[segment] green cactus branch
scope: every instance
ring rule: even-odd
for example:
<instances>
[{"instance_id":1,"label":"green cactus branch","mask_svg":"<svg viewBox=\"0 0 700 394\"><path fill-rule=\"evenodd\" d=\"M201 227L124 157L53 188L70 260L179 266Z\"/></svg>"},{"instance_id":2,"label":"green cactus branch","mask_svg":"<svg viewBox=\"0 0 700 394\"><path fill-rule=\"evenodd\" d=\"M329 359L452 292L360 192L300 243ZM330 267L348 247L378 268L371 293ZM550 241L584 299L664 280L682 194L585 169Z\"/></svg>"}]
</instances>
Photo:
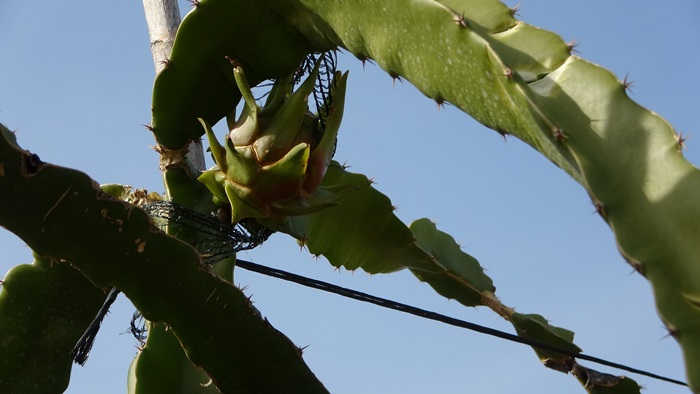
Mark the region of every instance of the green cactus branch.
<instances>
[{"instance_id":1,"label":"green cactus branch","mask_svg":"<svg viewBox=\"0 0 700 394\"><path fill-rule=\"evenodd\" d=\"M530 26L513 18L512 12L500 2L487 0L420 1L408 2L371 0L359 2L295 0L294 12L307 13L324 22L312 31L302 25L297 27L306 34L316 34L348 50L361 59L373 59L393 77L406 79L439 104L449 102L500 133L513 135L533 146L584 186L604 219L610 224L624 258L651 282L661 318L683 349L688 377L693 390L700 390L700 248L698 237L700 179L697 170L681 156L682 141L664 120L630 100L626 94L626 83L615 78L610 72L570 54L571 48L556 35Z\"/></svg>"},{"instance_id":2,"label":"green cactus branch","mask_svg":"<svg viewBox=\"0 0 700 394\"><path fill-rule=\"evenodd\" d=\"M677 152L678 142L672 129L656 116L638 107L624 95L625 86L608 72L570 55L572 48L554 34L517 21L508 6L493 0L416 1L408 3L396 1L329 2L314 0L268 0L253 12L268 12L272 9L302 34L293 38L304 44L307 51L343 47L362 60L373 59L394 78L405 78L439 104L452 103L498 133L513 135L533 146L584 186L615 233L623 255L652 282L661 316L683 347L689 372L697 370L698 354L696 333L700 333L699 290L694 234L688 231L689 238L678 237L678 242L668 242L668 229L689 228L688 219L694 217L691 194L694 187L688 182L677 182L680 198L686 205L651 205L643 203L649 192L659 195L672 195L670 184L696 171ZM157 104L165 95L158 87L176 86L163 73L157 78L154 99L154 127L158 118L178 117ZM205 120L212 123L229 113L236 101L229 99L226 105L220 98L193 94L189 102L204 100L220 110ZM212 30L183 30L181 46L176 41L173 60L181 47L183 58L189 46ZM189 17L193 21L206 20L213 26L213 19L200 12L208 7L223 7L214 0L202 1ZM188 61L203 65L211 58L221 62L230 53L209 51L203 56L194 56ZM287 71L297 58L284 54L271 63ZM198 72L187 76L190 84L216 84ZM618 142L604 146L597 142L610 134ZM223 44L228 37L217 30L211 37ZM634 161L618 147L624 143L635 156ZM654 167L660 177L648 178L646 169ZM639 218L644 218L644 228L665 230L640 232ZM157 139L166 130L155 127ZM186 138L198 138L202 133L198 131ZM222 68L207 64L208 69ZM230 6L220 12L234 10Z\"/></svg>"},{"instance_id":3,"label":"green cactus branch","mask_svg":"<svg viewBox=\"0 0 700 394\"><path fill-rule=\"evenodd\" d=\"M62 393L67 389L72 365L71 350L99 309L105 298L104 292L92 284L78 271L65 262L52 261L36 256L34 263L18 265L10 270L4 278L0 292L0 335L2 339L0 365L3 377L0 381L0 393Z\"/></svg>"},{"instance_id":4,"label":"green cactus branch","mask_svg":"<svg viewBox=\"0 0 700 394\"><path fill-rule=\"evenodd\" d=\"M69 262L99 288L115 286L124 292L147 320L168 325L181 343L191 361L205 370L223 392L327 392L301 359L301 351L258 314L240 290L213 275L202 267L200 257L192 247L158 230L144 212L136 207L114 199L101 191L95 182L81 172L45 164L18 146L12 133L0 125L0 201L0 224L20 237L38 254L52 260Z\"/></svg>"},{"instance_id":5,"label":"green cactus branch","mask_svg":"<svg viewBox=\"0 0 700 394\"><path fill-rule=\"evenodd\" d=\"M577 180L582 179L571 153L559 148L546 120L534 109L520 91L520 85L537 79L562 63L570 54L571 49L556 35L516 21L510 9L498 1L463 1L441 2L424 0L407 3L399 1L329 2L310 0L292 0L297 11L301 9L324 21L323 30L314 32L329 40L331 45L343 47L362 60L373 60L392 77L406 79L439 105L450 103L467 112L478 121L502 134L511 134L521 139L540 151ZM297 25L300 30L308 34L306 27ZM295 15L287 15L291 20L298 19Z\"/></svg>"},{"instance_id":6,"label":"green cactus branch","mask_svg":"<svg viewBox=\"0 0 700 394\"><path fill-rule=\"evenodd\" d=\"M255 172L238 174L236 168L228 174L235 182L220 193L198 181L199 172L183 161L188 142L200 138L216 122L231 115L242 96L228 58L236 61L251 87L266 79L288 80L307 55L342 47L363 61L372 59L394 79L405 78L439 105L450 103L504 136L512 135L533 146L582 185L614 233L622 256L652 284L660 317L683 349L691 389L700 393L700 237L699 174L682 156L683 141L664 120L627 98L627 82L577 57L557 35L515 20L513 10L495 0L339 0L200 0L184 20L171 55L154 83L152 131L157 139L168 197L172 201L207 214L216 208L212 195L249 204L263 188L269 200L232 213L234 220L254 217L267 226L293 235L315 255L325 255L333 266L379 273L408 268L440 294L468 306L486 305L511 323L518 335L576 351L572 331L550 325L541 315L517 313L495 297L495 287L478 262L425 218L406 226L394 215L390 200L371 186L371 181L332 162L318 190L306 183L311 173L319 183L329 159L342 112L342 99L331 123L333 132L319 142L306 123L301 129L307 139L285 137L272 144L283 151L293 139L301 153L292 160L298 175L293 181L278 176L264 184L243 182ZM66 387L70 370L69 350L105 297L102 289L114 286L123 291L150 322L151 337L130 368L129 390L150 392L168 386L170 392L327 392L302 360L301 351L271 325L232 282L232 258L222 275L202 265L202 257L189 245L160 231L141 209L110 197L83 173L42 163L38 157L20 148L12 133L0 124L0 224L22 238L37 254L35 264L18 266L8 273L0 293L0 336L14 357L0 357L0 368L14 378L0 382L0 393L21 386L37 392ZM590 393L639 393L639 386L632 379L599 373L557 353L534 349L546 366L573 374ZM295 102L304 121L310 81ZM277 195L280 178L304 193ZM246 144L230 141L228 154L241 153L252 163L250 151L232 152ZM208 177L220 182L219 170L210 170ZM246 101L249 111L257 107L250 94ZM223 148L214 144L215 155L221 160ZM263 137L283 135L282 128ZM323 147L314 158L313 146ZM63 301L48 308L52 300Z\"/></svg>"},{"instance_id":7,"label":"green cactus branch","mask_svg":"<svg viewBox=\"0 0 700 394\"><path fill-rule=\"evenodd\" d=\"M285 77L296 69L307 54L319 50L276 12L254 1L221 1L203 0L195 2L196 6L184 19L179 28L171 55L165 67L157 76L153 91L153 118L151 127L158 141L164 148L172 150L180 149L191 140L200 138L203 131L197 119L201 118L213 125L233 110L241 97L236 85L228 58L234 59L242 65L250 83L254 86L266 79Z\"/></svg>"},{"instance_id":8,"label":"green cactus branch","mask_svg":"<svg viewBox=\"0 0 700 394\"><path fill-rule=\"evenodd\" d=\"M128 392L133 394L140 393L149 393L160 392L189 394L202 393L220 393L219 389L205 372L197 367L187 358L177 337L163 324L148 323L148 337L145 345L138 353L130 365L128 379Z\"/></svg>"},{"instance_id":9,"label":"green cactus branch","mask_svg":"<svg viewBox=\"0 0 700 394\"><path fill-rule=\"evenodd\" d=\"M312 214L300 216L290 216L282 224L272 220L261 221L267 226L286 233L294 237L314 255L326 257L332 265L350 270L361 268L370 273L389 273L409 267L426 272L437 272L441 271L420 248L415 245L413 235L407 227L394 214L394 210L388 197L371 187L371 182L364 175L348 172L345 167L336 162L332 162L321 185L330 188L354 188L337 199L337 205Z\"/></svg>"},{"instance_id":10,"label":"green cactus branch","mask_svg":"<svg viewBox=\"0 0 700 394\"><path fill-rule=\"evenodd\" d=\"M416 220L408 228L396 217L390 199L372 187L371 182L364 175L351 173L343 166L333 161L322 184L327 187L346 187L351 184L356 189L337 199L338 205L308 215L287 217L286 222L262 221L267 225L293 236L314 255L326 257L332 265L350 270L360 268L369 273L386 273L407 268L420 280L427 283L439 294L449 299L454 299L466 306L487 306L512 324L519 336L575 352L582 350L573 343L573 332L550 324L540 315L516 313L514 309L505 305L496 297L493 282L485 273L478 261L463 251L451 236L438 230L435 224L427 219ZM572 372L578 364L569 356L534 348L537 355L547 367L564 372ZM628 393L639 393L639 385L629 378L603 374L590 370L591 375L610 377L613 383L606 381L611 392ZM592 379L581 382L586 389L600 388L602 383ZM621 382L618 392L611 389ZM630 391L630 387L634 387L637 391Z\"/></svg>"}]
</instances>

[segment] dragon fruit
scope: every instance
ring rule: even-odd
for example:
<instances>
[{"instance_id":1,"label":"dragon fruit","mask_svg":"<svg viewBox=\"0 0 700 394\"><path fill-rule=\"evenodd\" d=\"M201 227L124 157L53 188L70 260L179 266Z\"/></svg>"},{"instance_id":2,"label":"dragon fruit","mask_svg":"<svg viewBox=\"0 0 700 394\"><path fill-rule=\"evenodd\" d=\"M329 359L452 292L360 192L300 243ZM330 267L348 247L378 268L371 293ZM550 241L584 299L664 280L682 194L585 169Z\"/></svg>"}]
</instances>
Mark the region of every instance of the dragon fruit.
<instances>
[{"instance_id":1,"label":"dragon fruit","mask_svg":"<svg viewBox=\"0 0 700 394\"><path fill-rule=\"evenodd\" d=\"M332 205L334 199L343 191L319 187L335 149L336 139L343 112L347 75L336 71L331 87L331 100L326 108L325 127L321 126L320 116L309 111L308 98L312 92L319 72L319 62L297 90L292 93L294 75L275 81L263 108L257 105L241 66L234 61L234 77L245 103L241 116L232 126L222 146L215 137L212 129L204 120L199 119L205 129L216 165L202 174L199 178L211 191L218 204L231 204L231 221L236 222L244 218L272 218L311 213Z\"/></svg>"}]
</instances>

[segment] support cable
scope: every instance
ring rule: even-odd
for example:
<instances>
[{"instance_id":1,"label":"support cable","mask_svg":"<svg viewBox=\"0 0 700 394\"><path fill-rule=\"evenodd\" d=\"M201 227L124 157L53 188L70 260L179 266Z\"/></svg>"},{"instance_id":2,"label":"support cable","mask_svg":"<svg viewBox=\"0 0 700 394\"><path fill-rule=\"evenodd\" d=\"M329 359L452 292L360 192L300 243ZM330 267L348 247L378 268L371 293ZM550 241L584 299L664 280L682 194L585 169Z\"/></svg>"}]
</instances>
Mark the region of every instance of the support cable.
<instances>
[{"instance_id":1,"label":"support cable","mask_svg":"<svg viewBox=\"0 0 700 394\"><path fill-rule=\"evenodd\" d=\"M568 350L540 342L462 320L394 301L382 298L317 280L298 275L285 271L261 265L245 260L237 259L236 266L250 271L299 284L308 287L340 295L349 298L377 305L386 308L392 309L424 318L441 322L450 325L538 348L559 353L565 355L656 379L684 386L688 386L685 382L624 365L581 353Z\"/></svg>"}]
</instances>

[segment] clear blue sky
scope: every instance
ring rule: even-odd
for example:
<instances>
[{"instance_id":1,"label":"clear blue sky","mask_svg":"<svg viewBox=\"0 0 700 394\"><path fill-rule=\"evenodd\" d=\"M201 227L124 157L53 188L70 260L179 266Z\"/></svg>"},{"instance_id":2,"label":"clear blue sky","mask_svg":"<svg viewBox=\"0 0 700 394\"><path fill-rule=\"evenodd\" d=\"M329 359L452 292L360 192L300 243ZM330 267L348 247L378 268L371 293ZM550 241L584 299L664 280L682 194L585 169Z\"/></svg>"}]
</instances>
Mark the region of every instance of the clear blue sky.
<instances>
[{"instance_id":1,"label":"clear blue sky","mask_svg":"<svg viewBox=\"0 0 700 394\"><path fill-rule=\"evenodd\" d=\"M393 85L390 77L374 66L364 69L356 59L342 57L339 68L350 69L349 91L336 159L375 179L379 190L391 197L405 223L424 216L437 221L439 228L451 234L488 269L502 301L524 313L539 313L576 333L576 343L589 354L677 378L684 378L680 349L657 318L648 282L631 270L618 253L610 230L596 214L583 188L537 153L512 137L505 141L450 105L441 110L407 83ZM154 74L141 2L45 1L0 2L0 122L17 131L20 144L48 162L82 170L101 183L124 183L162 192L153 138L141 125L149 122L150 94ZM530 348L352 301L238 270L235 281L245 287L263 314L299 346L308 346L304 359L333 393L584 393L574 378L542 367ZM700 58L698 52L700 4L695 0L679 0L663 5L659 1L523 0L519 18L578 42L579 55L635 81L632 98L665 117L676 129L688 135L686 157L696 165L700 160L697 138ZM335 270L322 259L316 260L287 237L278 234L260 249L239 256L248 259L511 332L511 327L486 308L472 309L441 298L407 272L377 276ZM109 315L86 367L75 367L69 393L124 393L127 368L136 351L134 338L125 333L133 308L123 295ZM0 274L16 264L31 262L30 250L15 236L0 229ZM686 389L632 375L650 393L688 393ZM180 2L181 12L188 12L190 3ZM603 372L615 370L584 363Z\"/></svg>"}]
</instances>

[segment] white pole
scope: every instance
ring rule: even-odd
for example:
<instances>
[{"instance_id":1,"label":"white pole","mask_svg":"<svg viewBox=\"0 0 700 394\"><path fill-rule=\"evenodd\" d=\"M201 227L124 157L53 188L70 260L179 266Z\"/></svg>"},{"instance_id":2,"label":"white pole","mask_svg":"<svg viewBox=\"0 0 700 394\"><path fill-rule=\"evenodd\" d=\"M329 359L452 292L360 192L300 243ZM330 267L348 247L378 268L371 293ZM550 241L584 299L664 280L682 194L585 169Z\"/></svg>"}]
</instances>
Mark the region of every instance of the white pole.
<instances>
[{"instance_id":1,"label":"white pole","mask_svg":"<svg viewBox=\"0 0 700 394\"><path fill-rule=\"evenodd\" d=\"M157 75L164 67L169 58L178 28L181 22L180 13L177 0L143 0L143 5L147 24L149 32L150 46ZM205 164L202 144L201 140L194 140L189 146L187 157L193 166L200 170L205 170Z\"/></svg>"}]
</instances>

